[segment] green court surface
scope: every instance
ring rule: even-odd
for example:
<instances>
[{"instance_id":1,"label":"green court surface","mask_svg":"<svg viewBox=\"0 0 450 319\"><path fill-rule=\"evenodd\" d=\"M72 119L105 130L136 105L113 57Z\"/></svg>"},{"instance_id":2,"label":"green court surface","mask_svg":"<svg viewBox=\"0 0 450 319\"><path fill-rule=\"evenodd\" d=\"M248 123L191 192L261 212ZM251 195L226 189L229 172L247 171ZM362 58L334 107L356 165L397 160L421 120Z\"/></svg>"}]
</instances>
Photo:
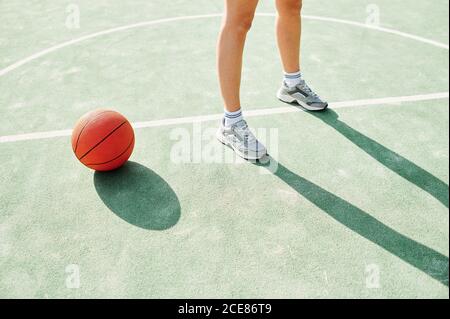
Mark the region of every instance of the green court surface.
<instances>
[{"instance_id":1,"label":"green court surface","mask_svg":"<svg viewBox=\"0 0 450 319\"><path fill-rule=\"evenodd\" d=\"M274 1L261 1L246 51L242 95L250 126L260 130L272 156L270 168L262 164L223 160L232 157L231 151L210 140L222 108L215 71L215 47L223 2L216 0L187 0L73 1L80 11L80 28L69 28L66 23L72 1L0 1L0 8L0 226L0 297L12 298L448 298L449 234L449 122L448 1L437 0L430 2L375 0L304 0L303 72L314 88L333 104L329 111L313 115L275 100L282 74L273 31ZM114 108L136 123L136 145L130 164L112 173L95 173L78 163L71 150L69 131L80 115L98 107ZM188 137L186 161L174 160L180 136ZM379 27L365 23L375 7L379 12ZM206 156L211 148L222 154L213 164Z\"/></svg>"}]
</instances>

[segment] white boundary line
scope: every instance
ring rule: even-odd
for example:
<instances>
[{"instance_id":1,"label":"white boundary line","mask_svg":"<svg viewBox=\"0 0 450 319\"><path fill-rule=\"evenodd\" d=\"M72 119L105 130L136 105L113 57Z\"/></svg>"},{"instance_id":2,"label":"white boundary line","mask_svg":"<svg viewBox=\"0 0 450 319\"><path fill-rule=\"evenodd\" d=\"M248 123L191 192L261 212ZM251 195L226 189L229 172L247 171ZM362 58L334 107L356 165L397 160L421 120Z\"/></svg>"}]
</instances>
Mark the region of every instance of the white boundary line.
<instances>
[{"instance_id":1,"label":"white boundary line","mask_svg":"<svg viewBox=\"0 0 450 319\"><path fill-rule=\"evenodd\" d=\"M359 106L390 105L394 105L409 102L449 99L449 92L442 92L436 93L420 95L393 97L373 99L348 101L331 103L329 108L334 109L345 108ZM133 127L137 129L168 126L186 124L198 122L205 122L218 120L223 117L223 113L210 115L178 118L133 123ZM71 135L72 129L65 130L42 132L5 136L0 136L0 143L7 143L23 141L48 139L60 137L66 137ZM245 117L252 117L291 113L299 112L301 110L293 106L266 109L250 110L245 112Z\"/></svg>"},{"instance_id":2,"label":"white boundary line","mask_svg":"<svg viewBox=\"0 0 450 319\"><path fill-rule=\"evenodd\" d=\"M0 77L1 77L24 65L29 63L41 57L69 46L77 44L84 41L106 35L119 32L137 28L173 22L180 21L214 18L221 17L223 14L207 14L205 15L199 15L175 17L137 23L120 27L109 29L84 36L68 41L62 43L36 53L12 64L5 68L0 70ZM327 17L304 15L303 18L307 20L312 20L330 22L344 24L372 30L396 35L405 38L432 45L444 49L449 50L449 45L397 30L373 26L358 22L346 20ZM257 13L256 16L267 17L273 17L277 15L274 13Z\"/></svg>"}]
</instances>

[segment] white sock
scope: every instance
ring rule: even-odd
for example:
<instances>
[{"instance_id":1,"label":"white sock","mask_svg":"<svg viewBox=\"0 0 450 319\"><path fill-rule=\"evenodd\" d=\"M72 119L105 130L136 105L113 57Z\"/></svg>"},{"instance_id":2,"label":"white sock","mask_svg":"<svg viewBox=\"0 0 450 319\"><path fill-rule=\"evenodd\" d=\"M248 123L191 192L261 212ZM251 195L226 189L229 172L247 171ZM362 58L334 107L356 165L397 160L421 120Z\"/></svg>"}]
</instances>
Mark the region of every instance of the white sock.
<instances>
[{"instance_id":1,"label":"white sock","mask_svg":"<svg viewBox=\"0 0 450 319\"><path fill-rule=\"evenodd\" d=\"M233 112L228 112L226 109L225 112L224 116L225 120L225 125L226 127L230 127L236 123L244 119L243 118L243 117L241 109L237 110L239 111Z\"/></svg>"},{"instance_id":2,"label":"white sock","mask_svg":"<svg viewBox=\"0 0 450 319\"><path fill-rule=\"evenodd\" d=\"M293 88L299 84L300 84L302 78L302 74L301 71L297 71L299 72L291 73L284 73L284 81L289 88Z\"/></svg>"}]
</instances>

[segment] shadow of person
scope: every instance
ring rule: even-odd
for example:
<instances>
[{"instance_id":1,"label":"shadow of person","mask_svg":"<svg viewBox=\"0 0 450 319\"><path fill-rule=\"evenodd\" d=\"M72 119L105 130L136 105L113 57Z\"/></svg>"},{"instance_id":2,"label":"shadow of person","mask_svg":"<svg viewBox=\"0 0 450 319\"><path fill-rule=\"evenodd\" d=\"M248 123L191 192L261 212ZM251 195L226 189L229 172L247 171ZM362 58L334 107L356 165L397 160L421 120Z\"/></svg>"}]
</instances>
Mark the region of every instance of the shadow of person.
<instances>
[{"instance_id":1,"label":"shadow of person","mask_svg":"<svg viewBox=\"0 0 450 319\"><path fill-rule=\"evenodd\" d=\"M95 188L100 198L110 210L122 219L127 222L138 227L149 230L167 230L176 224L180 218L181 210L179 201L175 193L166 181L154 172L146 167L134 162L128 162L124 166L117 170L109 172L95 172L94 177L94 182Z\"/></svg>"},{"instance_id":2,"label":"shadow of person","mask_svg":"<svg viewBox=\"0 0 450 319\"><path fill-rule=\"evenodd\" d=\"M449 265L449 258L442 254L420 243L401 234L352 204L326 190L291 171L270 157L264 164L256 164L265 167L273 174L282 180L298 193L338 222L406 262L420 270L448 287ZM269 170L269 165L272 167L278 167L276 171ZM274 163L268 163L274 161Z\"/></svg>"},{"instance_id":3,"label":"shadow of person","mask_svg":"<svg viewBox=\"0 0 450 319\"><path fill-rule=\"evenodd\" d=\"M448 208L449 206L449 186L438 178L412 162L361 133L339 120L339 116L335 111L328 109L327 111L318 113L309 113L335 129L337 131L373 158L386 167L402 177L428 193L439 201Z\"/></svg>"}]
</instances>

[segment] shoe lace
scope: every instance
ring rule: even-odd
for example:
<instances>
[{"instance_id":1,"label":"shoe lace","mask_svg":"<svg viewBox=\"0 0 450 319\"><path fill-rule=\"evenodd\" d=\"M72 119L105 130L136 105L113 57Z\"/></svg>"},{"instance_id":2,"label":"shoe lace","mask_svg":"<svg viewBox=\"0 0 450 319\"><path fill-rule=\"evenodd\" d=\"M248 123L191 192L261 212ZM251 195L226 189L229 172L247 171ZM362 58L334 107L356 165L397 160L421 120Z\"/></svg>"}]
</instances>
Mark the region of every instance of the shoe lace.
<instances>
[{"instance_id":1,"label":"shoe lace","mask_svg":"<svg viewBox=\"0 0 450 319\"><path fill-rule=\"evenodd\" d=\"M318 94L313 91L307 84L305 80L302 80L298 86L301 90L307 93L313 97L316 98L320 97L318 95Z\"/></svg>"},{"instance_id":2,"label":"shoe lace","mask_svg":"<svg viewBox=\"0 0 450 319\"><path fill-rule=\"evenodd\" d=\"M256 141L256 137L254 136L250 130L246 121L244 120L242 120L235 125L235 130L243 139L245 144L249 144L254 142Z\"/></svg>"}]
</instances>

